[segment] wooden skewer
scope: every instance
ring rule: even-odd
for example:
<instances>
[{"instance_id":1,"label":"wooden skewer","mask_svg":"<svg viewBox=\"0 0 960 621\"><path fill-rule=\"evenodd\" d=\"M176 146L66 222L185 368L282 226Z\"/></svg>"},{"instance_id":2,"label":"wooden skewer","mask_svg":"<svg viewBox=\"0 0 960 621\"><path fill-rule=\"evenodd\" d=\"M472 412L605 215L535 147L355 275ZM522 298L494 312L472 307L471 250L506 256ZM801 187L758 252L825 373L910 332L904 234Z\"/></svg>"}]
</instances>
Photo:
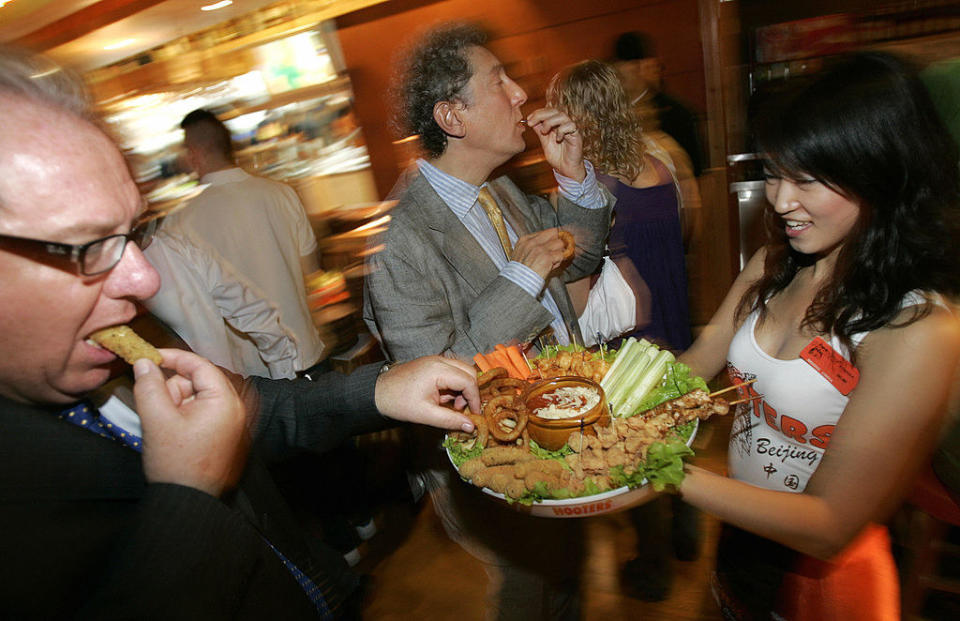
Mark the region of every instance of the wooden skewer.
<instances>
[{"instance_id":1,"label":"wooden skewer","mask_svg":"<svg viewBox=\"0 0 960 621\"><path fill-rule=\"evenodd\" d=\"M542 381L543 378L544 380L542 371L538 365L535 365L534 369L535 368ZM528 359L525 354L525 353L522 348L521 350L521 354L525 362L527 362L528 366L528 368L530 364ZM532 374L532 369L531 372Z\"/></svg>"},{"instance_id":2,"label":"wooden skewer","mask_svg":"<svg viewBox=\"0 0 960 621\"><path fill-rule=\"evenodd\" d=\"M725 388L718 390L708 395L711 398L720 394L751 384L759 378L754 378L745 382L734 384Z\"/></svg>"},{"instance_id":3,"label":"wooden skewer","mask_svg":"<svg viewBox=\"0 0 960 621\"><path fill-rule=\"evenodd\" d=\"M764 396L759 394L747 398L741 399L734 401L728 402L728 405L734 405L751 401L762 398Z\"/></svg>"}]
</instances>

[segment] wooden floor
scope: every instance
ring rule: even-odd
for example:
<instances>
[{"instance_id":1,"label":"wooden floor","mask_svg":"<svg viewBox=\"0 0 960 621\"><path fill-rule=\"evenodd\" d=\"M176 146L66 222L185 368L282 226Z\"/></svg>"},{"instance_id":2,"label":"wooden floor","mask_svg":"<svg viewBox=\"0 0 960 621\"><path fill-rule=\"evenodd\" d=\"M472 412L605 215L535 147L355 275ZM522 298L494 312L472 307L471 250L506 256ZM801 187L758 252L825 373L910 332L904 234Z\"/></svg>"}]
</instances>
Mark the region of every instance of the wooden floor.
<instances>
[{"instance_id":1,"label":"wooden floor","mask_svg":"<svg viewBox=\"0 0 960 621\"><path fill-rule=\"evenodd\" d=\"M388 505L378 515L379 534L361 547L364 557L356 569L372 577L371 593L366 597L365 619L392 621L460 619L466 621L484 620L487 579L482 565L447 537L427 498L416 510L407 505ZM635 540L634 530L623 513L587 518L588 556L582 579L583 618L589 621L638 619L653 620L718 620L722 618L710 594L708 577L713 566L718 522L704 515L701 558L691 562L673 561L674 578L671 593L666 600L654 603L644 602L626 595L620 588L619 570L632 556ZM722 469L729 422L721 420L703 426L694 444L698 461L711 468Z\"/></svg>"}]
</instances>

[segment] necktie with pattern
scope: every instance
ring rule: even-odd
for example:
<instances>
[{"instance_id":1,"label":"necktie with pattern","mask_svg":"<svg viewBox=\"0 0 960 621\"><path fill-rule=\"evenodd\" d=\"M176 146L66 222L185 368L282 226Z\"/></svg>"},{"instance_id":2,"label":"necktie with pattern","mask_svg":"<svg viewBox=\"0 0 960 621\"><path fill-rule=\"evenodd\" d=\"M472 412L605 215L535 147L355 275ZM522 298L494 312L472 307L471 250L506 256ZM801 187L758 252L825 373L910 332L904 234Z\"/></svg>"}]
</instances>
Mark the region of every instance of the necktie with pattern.
<instances>
[{"instance_id":1,"label":"necktie with pattern","mask_svg":"<svg viewBox=\"0 0 960 621\"><path fill-rule=\"evenodd\" d=\"M502 212L488 188L485 186L480 189L478 201L486 213L499 238L507 259L510 260L512 253L512 245L509 238Z\"/></svg>"},{"instance_id":2,"label":"necktie with pattern","mask_svg":"<svg viewBox=\"0 0 960 621\"><path fill-rule=\"evenodd\" d=\"M138 452L142 452L142 439L134 434L127 431L100 417L96 407L90 402L83 400L60 412L59 418L67 421L96 433L102 437L111 438Z\"/></svg>"}]
</instances>

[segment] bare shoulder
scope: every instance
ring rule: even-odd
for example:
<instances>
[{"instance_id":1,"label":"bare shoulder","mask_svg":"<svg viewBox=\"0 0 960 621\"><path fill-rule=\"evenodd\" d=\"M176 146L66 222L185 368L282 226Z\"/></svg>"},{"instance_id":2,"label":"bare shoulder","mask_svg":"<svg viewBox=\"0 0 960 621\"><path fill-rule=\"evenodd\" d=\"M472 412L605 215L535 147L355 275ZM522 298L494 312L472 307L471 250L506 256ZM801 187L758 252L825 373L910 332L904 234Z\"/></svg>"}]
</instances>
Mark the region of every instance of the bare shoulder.
<instances>
[{"instance_id":1,"label":"bare shoulder","mask_svg":"<svg viewBox=\"0 0 960 621\"><path fill-rule=\"evenodd\" d=\"M912 318L916 311L916 307L907 307L887 326L873 332L865 339L861 348L863 367L895 365L906 373L908 367L930 370L940 367L954 368L960 358L960 318L952 309L934 304L929 313L921 318L903 325Z\"/></svg>"}]
</instances>

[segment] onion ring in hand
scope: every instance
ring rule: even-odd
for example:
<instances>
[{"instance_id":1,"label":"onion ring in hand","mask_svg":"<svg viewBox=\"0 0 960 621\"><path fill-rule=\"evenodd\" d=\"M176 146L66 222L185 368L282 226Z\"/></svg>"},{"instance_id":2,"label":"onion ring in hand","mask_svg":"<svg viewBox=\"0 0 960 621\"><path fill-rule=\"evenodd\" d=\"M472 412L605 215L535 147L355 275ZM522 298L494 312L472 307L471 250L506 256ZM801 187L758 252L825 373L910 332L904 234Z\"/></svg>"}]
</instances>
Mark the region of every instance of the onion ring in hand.
<instances>
[{"instance_id":1,"label":"onion ring in hand","mask_svg":"<svg viewBox=\"0 0 960 621\"><path fill-rule=\"evenodd\" d=\"M558 232L559 238L564 242L563 259L565 262L574 256L575 248L574 238L572 234L566 231L560 230Z\"/></svg>"}]
</instances>

